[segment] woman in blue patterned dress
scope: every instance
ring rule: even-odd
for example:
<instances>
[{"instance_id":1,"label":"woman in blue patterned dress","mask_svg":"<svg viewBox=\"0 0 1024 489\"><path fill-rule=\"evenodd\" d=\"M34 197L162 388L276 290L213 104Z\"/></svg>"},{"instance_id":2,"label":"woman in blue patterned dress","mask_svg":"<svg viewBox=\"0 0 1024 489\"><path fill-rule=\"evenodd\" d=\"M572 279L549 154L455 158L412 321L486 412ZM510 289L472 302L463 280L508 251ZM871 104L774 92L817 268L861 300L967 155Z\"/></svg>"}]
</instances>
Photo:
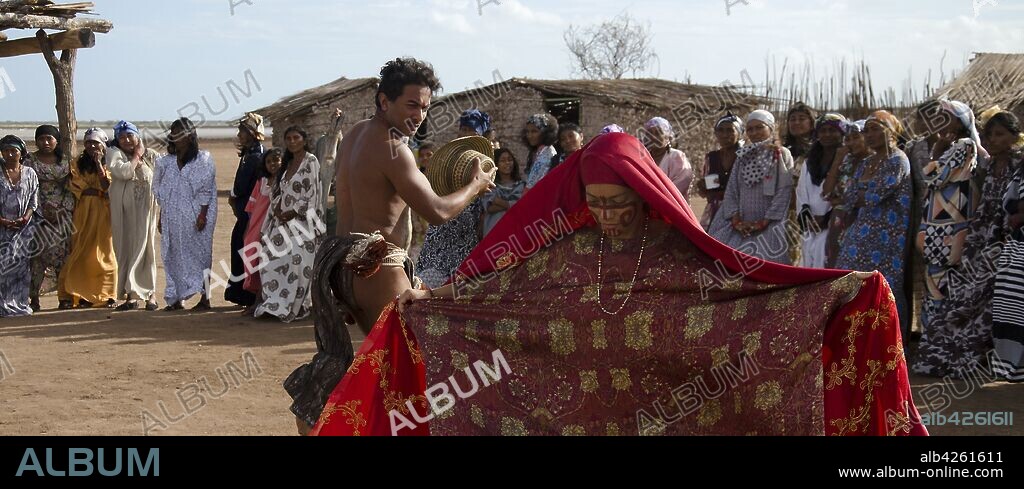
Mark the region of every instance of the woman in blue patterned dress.
<instances>
[{"instance_id":1,"label":"woman in blue patterned dress","mask_svg":"<svg viewBox=\"0 0 1024 489\"><path fill-rule=\"evenodd\" d=\"M893 115L885 111L877 111L866 120L864 135L867 144L875 153L857 168L844 195L844 204L850 224L842 235L836 269L867 271L878 270L884 275L893 291L903 291L904 269L906 261L912 185L909 159L897 146L897 138L902 132L902 125ZM901 319L912 313L903 294L894 294ZM904 330L904 338L909 337L909 332Z\"/></svg>"},{"instance_id":2,"label":"woman in blue patterned dress","mask_svg":"<svg viewBox=\"0 0 1024 489\"><path fill-rule=\"evenodd\" d=\"M2 157L3 175L0 179L0 318L32 315L30 300L31 271L30 261L34 230L33 215L38 206L38 179L34 169L24 164L29 156L25 143L15 136L9 135L0 140L0 153Z\"/></svg>"}]
</instances>

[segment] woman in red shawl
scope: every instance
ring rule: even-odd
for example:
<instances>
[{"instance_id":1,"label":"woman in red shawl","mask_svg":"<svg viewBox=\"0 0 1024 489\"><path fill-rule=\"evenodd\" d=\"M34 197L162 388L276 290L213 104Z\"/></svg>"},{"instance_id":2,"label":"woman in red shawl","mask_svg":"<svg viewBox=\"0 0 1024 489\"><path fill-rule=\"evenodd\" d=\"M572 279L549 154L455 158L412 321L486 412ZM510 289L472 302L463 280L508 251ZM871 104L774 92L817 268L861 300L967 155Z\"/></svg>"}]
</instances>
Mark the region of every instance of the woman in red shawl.
<instances>
[{"instance_id":1,"label":"woman in red shawl","mask_svg":"<svg viewBox=\"0 0 1024 489\"><path fill-rule=\"evenodd\" d=\"M383 314L328 401L312 435L635 435L639 434L874 435L926 434L912 400L894 301L882 275L801 269L769 263L732 250L706 234L674 185L659 170L641 143L628 134L601 135L555 170L511 210L462 265L458 280L442 289L409 291Z\"/></svg>"}]
</instances>

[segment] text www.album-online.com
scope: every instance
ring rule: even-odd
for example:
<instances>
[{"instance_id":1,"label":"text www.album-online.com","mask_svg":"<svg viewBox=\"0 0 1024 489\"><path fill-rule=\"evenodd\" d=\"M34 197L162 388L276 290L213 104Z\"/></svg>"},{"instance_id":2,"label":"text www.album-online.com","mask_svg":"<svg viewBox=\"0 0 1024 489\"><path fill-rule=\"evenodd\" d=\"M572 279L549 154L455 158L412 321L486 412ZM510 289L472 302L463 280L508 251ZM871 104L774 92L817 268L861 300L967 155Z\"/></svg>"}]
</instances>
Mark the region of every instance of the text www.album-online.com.
<instances>
[{"instance_id":1,"label":"text www.album-online.com","mask_svg":"<svg viewBox=\"0 0 1024 489\"><path fill-rule=\"evenodd\" d=\"M840 478L918 478L922 477L929 478L1002 478L1004 473L1002 468L980 468L972 469L959 467L945 466L939 468L917 469L901 469L887 466L883 468L873 469L858 468L854 469L838 469Z\"/></svg>"}]
</instances>

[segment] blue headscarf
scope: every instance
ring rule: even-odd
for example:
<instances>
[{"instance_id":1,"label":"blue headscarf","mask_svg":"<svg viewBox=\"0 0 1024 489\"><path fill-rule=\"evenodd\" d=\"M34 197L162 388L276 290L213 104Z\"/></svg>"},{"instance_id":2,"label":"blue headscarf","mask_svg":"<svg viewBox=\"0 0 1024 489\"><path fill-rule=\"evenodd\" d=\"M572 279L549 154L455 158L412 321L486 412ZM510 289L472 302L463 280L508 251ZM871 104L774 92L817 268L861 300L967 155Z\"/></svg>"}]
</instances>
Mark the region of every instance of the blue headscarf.
<instances>
[{"instance_id":1,"label":"blue headscarf","mask_svg":"<svg viewBox=\"0 0 1024 489\"><path fill-rule=\"evenodd\" d=\"M122 120L116 124L113 130L114 134L114 139L116 140L120 138L121 134L125 133L125 132L133 134L141 138L141 134L136 126L130 122Z\"/></svg>"},{"instance_id":2,"label":"blue headscarf","mask_svg":"<svg viewBox=\"0 0 1024 489\"><path fill-rule=\"evenodd\" d=\"M490 129L491 123L491 119L489 115L476 109L472 109L464 112L460 118L460 126L472 128L478 135L482 136Z\"/></svg>"}]
</instances>

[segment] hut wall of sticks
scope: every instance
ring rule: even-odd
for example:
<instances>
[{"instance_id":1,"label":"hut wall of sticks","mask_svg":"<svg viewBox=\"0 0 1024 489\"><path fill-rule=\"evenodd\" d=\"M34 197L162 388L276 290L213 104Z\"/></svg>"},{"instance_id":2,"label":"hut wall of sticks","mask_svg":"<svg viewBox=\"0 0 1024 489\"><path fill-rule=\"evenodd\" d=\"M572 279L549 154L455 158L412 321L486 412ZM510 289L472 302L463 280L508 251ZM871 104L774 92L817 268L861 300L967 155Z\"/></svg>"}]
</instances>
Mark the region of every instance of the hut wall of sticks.
<instances>
[{"instance_id":1,"label":"hut wall of sticks","mask_svg":"<svg viewBox=\"0 0 1024 489\"><path fill-rule=\"evenodd\" d=\"M522 131L527 120L533 114L544 112L552 114L562 123L572 122L581 126L586 141L599 133L604 126L615 123L636 135L646 120L656 116L664 117L672 123L678 137L677 146L687 152L695 164L699 164L715 143L711 129L715 120L727 110L743 115L767 102L763 98L745 93L736 87L715 87L680 83L657 79L584 80L540 80L513 78L505 81L444 96L433 103L420 136L441 144L455 138L458 131L458 118L463 111L475 108L488 113L503 147L510 148L524 166L528 151L522 140Z\"/></svg>"},{"instance_id":2,"label":"hut wall of sticks","mask_svg":"<svg viewBox=\"0 0 1024 489\"><path fill-rule=\"evenodd\" d=\"M78 50L95 46L95 32L106 33L113 28L112 23L104 19L92 18L94 3L85 2L57 4L48 0L0 0L0 58L34 54L42 54L54 78L57 120L62 133L61 147L65 154L75 154L77 127L74 97L74 73ZM12 31L28 29L35 30L34 37L12 38ZM45 30L57 30L62 32L48 34ZM56 56L56 51L61 51L60 58Z\"/></svg>"},{"instance_id":3,"label":"hut wall of sticks","mask_svg":"<svg viewBox=\"0 0 1024 489\"><path fill-rule=\"evenodd\" d=\"M329 131L334 126L335 108L343 111L341 128L346 134L355 123L372 117L375 111L374 97L379 83L377 78L348 79L343 77L330 83L304 91L282 99L274 104L254 111L266 118L268 124L274 128L273 143L276 147L284 147L284 132L288 127L297 126L303 128L314 142Z\"/></svg>"}]
</instances>

